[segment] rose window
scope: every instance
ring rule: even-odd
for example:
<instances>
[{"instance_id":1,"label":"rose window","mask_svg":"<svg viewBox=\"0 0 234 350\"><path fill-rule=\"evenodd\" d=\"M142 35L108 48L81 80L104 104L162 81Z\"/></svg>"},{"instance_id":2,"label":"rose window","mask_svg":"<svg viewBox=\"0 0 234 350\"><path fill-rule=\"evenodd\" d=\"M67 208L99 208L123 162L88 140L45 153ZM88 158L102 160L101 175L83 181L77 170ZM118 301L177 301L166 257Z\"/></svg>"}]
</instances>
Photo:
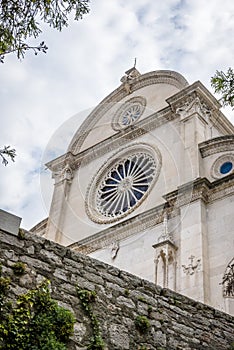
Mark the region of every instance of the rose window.
<instances>
[{"instance_id":1,"label":"rose window","mask_svg":"<svg viewBox=\"0 0 234 350\"><path fill-rule=\"evenodd\" d=\"M146 99L141 96L137 96L132 98L127 101L122 105L120 107L116 112L114 115L112 122L112 126L114 130L120 130L132 125L139 120L143 113L145 109L146 103Z\"/></svg>"},{"instance_id":2,"label":"rose window","mask_svg":"<svg viewBox=\"0 0 234 350\"><path fill-rule=\"evenodd\" d=\"M120 123L125 126L128 126L134 123L141 116L142 112L142 107L140 104L137 104L133 105L129 108L122 114Z\"/></svg>"},{"instance_id":3,"label":"rose window","mask_svg":"<svg viewBox=\"0 0 234 350\"><path fill-rule=\"evenodd\" d=\"M154 159L148 154L139 153L131 156L118 163L105 175L97 192L97 207L99 212L106 217L120 217L134 208L145 196L155 176L156 166Z\"/></svg>"}]
</instances>

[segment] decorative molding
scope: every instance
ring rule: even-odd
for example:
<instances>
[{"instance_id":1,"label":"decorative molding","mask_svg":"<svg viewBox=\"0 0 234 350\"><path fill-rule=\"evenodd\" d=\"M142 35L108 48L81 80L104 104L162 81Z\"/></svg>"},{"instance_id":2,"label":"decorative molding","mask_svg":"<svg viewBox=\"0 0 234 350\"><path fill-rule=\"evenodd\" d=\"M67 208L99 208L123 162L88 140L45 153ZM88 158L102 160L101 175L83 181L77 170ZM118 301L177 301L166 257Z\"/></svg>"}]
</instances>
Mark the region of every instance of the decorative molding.
<instances>
[{"instance_id":1,"label":"decorative molding","mask_svg":"<svg viewBox=\"0 0 234 350\"><path fill-rule=\"evenodd\" d=\"M234 174L230 174L223 178L219 179L212 183L212 186L209 192L209 196L208 197L209 203L210 203L223 198L234 194Z\"/></svg>"},{"instance_id":2,"label":"decorative molding","mask_svg":"<svg viewBox=\"0 0 234 350\"><path fill-rule=\"evenodd\" d=\"M189 106L193 102L191 101L195 100L198 96L202 107L203 114L205 113L209 119L210 124L222 133L221 134L234 134L234 127L232 124L219 109L221 108L221 105L211 93L205 87L199 80L170 97L166 101L170 106L172 111L175 113L181 108L185 105Z\"/></svg>"},{"instance_id":3,"label":"decorative molding","mask_svg":"<svg viewBox=\"0 0 234 350\"><path fill-rule=\"evenodd\" d=\"M84 151L75 155L69 152L51 161L46 164L47 168L55 172L61 171L65 166L68 161L73 170L86 165L95 159L96 159L111 151L123 146L156 128L166 123L171 121L176 115L172 114L168 106L159 112L155 113L147 118L137 122L135 125L132 125L112 136L106 139Z\"/></svg>"},{"instance_id":4,"label":"decorative molding","mask_svg":"<svg viewBox=\"0 0 234 350\"><path fill-rule=\"evenodd\" d=\"M234 151L234 135L227 135L223 136L217 137L201 143L199 144L199 148L202 158L204 158L217 153Z\"/></svg>"},{"instance_id":5,"label":"decorative molding","mask_svg":"<svg viewBox=\"0 0 234 350\"><path fill-rule=\"evenodd\" d=\"M195 181L182 186L177 190L170 193L164 196L166 202L154 208L150 209L145 212L121 222L116 225L101 231L80 241L74 243L69 247L85 254L89 254L97 250L106 248L111 246L114 236L116 241L120 241L141 232L143 232L156 226L164 223L164 231L165 229L165 216L169 220L174 217L178 217L180 214L180 208L185 205L188 205L193 202L199 200L209 203L222 198L226 196L234 194L234 173L224 178L215 181L211 183L206 178L200 179L200 178Z\"/></svg>"},{"instance_id":6,"label":"decorative molding","mask_svg":"<svg viewBox=\"0 0 234 350\"><path fill-rule=\"evenodd\" d=\"M103 249L111 246L114 236L116 241L120 241L141 232L143 232L157 225L162 223L166 212L169 218L171 218L178 215L178 211L173 208L170 208L165 205L161 205L147 211L141 214L131 218L118 224L95 234L82 240L72 244L70 248L81 252L85 254L89 254L99 249Z\"/></svg>"}]
</instances>

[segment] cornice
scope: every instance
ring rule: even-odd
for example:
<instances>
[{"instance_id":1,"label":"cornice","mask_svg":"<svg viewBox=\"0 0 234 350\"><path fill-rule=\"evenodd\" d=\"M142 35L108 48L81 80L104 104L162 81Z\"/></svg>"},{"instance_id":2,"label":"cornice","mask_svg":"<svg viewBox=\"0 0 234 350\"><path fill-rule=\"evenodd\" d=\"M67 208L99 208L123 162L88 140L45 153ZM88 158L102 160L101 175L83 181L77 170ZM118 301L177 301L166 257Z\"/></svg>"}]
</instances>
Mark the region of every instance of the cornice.
<instances>
[{"instance_id":1,"label":"cornice","mask_svg":"<svg viewBox=\"0 0 234 350\"><path fill-rule=\"evenodd\" d=\"M148 117L147 118L137 122L137 123L126 128L93 146L75 155L70 152L70 151L63 155L47 163L46 167L53 171L53 172L60 171L68 164L73 169L83 166L111 151L115 151L120 147L129 143L152 130L178 117L171 113L170 107L167 107L159 112L153 114Z\"/></svg>"},{"instance_id":2,"label":"cornice","mask_svg":"<svg viewBox=\"0 0 234 350\"><path fill-rule=\"evenodd\" d=\"M173 214L172 208L168 208L165 203L142 214L140 214L122 222L107 229L99 232L78 242L72 244L69 247L78 251L88 254L99 249L111 246L113 240L118 241L125 239L137 233L142 232L163 222L166 213L168 217L176 216L174 212Z\"/></svg>"},{"instance_id":3,"label":"cornice","mask_svg":"<svg viewBox=\"0 0 234 350\"><path fill-rule=\"evenodd\" d=\"M200 101L203 106L209 113L209 119L213 126L219 130L223 134L230 134L234 133L234 127L232 124L219 109L221 108L221 104L217 100L201 82L197 81L167 99L166 101L170 106L173 112L176 113L177 110L183 106L190 103L198 97Z\"/></svg>"},{"instance_id":4,"label":"cornice","mask_svg":"<svg viewBox=\"0 0 234 350\"><path fill-rule=\"evenodd\" d=\"M68 247L86 254L89 254L97 250L106 248L111 246L114 241L122 240L151 228L163 222L165 215L170 219L171 218L180 215L180 208L186 205L188 205L198 200L200 200L206 203L211 203L226 196L233 195L234 193L234 174L233 174L221 179L215 181L211 183L207 178L199 178L180 187L176 190L167 194L163 197L166 202L143 213L121 222L105 230L99 232L73 244Z\"/></svg>"},{"instance_id":5,"label":"cornice","mask_svg":"<svg viewBox=\"0 0 234 350\"><path fill-rule=\"evenodd\" d=\"M199 149L202 156L202 158L208 157L208 156L222 152L230 151L234 151L234 134L230 134L232 135L227 135L219 137L214 138L199 144Z\"/></svg>"},{"instance_id":6,"label":"cornice","mask_svg":"<svg viewBox=\"0 0 234 350\"><path fill-rule=\"evenodd\" d=\"M44 234L48 223L48 219L49 219L48 217L44 219L37 224L28 231L31 232L35 234L40 235L40 236Z\"/></svg>"}]
</instances>

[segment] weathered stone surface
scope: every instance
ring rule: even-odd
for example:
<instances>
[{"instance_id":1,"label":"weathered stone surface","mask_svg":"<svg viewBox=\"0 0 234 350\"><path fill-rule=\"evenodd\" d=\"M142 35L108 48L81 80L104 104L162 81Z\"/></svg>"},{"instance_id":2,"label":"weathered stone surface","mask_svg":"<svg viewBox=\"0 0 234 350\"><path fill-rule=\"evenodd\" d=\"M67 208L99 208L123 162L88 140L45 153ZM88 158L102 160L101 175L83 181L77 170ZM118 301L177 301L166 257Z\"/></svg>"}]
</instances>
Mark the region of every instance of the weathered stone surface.
<instances>
[{"instance_id":1,"label":"weathered stone surface","mask_svg":"<svg viewBox=\"0 0 234 350\"><path fill-rule=\"evenodd\" d=\"M130 349L129 344L129 337L127 332L126 327L119 324L112 324L110 327L109 333L110 335L110 339L111 343L119 349Z\"/></svg>"},{"instance_id":2,"label":"weathered stone surface","mask_svg":"<svg viewBox=\"0 0 234 350\"><path fill-rule=\"evenodd\" d=\"M96 300L91 304L100 325L100 331L105 342L107 350L135 350L142 349L153 350L157 349L176 350L223 350L229 349L234 340L233 333L233 317L171 291L158 287L151 283L98 261L94 260L39 237L27 233L25 240L20 240L16 237L1 231L0 235L3 239L0 250L0 260L3 266L2 270L3 276L10 276L12 281L10 293L10 298L14 299L18 295L26 292L29 288L33 288L45 278L50 279L52 294L59 304L73 311L77 320L74 333L69 344L69 350L86 350L92 336L92 329L89 317L84 313L77 295L77 287L96 291ZM150 323L149 329L141 333L135 326L136 316L146 316ZM20 277L14 275L12 267L17 260L27 263L26 273Z\"/></svg>"}]
</instances>

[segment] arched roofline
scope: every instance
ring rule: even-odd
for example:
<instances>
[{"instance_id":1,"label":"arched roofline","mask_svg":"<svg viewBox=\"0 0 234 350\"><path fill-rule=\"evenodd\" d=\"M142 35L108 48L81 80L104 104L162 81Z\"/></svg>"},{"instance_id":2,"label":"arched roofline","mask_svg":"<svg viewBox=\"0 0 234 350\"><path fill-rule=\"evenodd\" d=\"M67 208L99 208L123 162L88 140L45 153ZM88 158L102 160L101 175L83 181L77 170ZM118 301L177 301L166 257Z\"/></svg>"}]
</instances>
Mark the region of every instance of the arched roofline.
<instances>
[{"instance_id":1,"label":"arched roofline","mask_svg":"<svg viewBox=\"0 0 234 350\"><path fill-rule=\"evenodd\" d=\"M121 100L129 94L127 90L125 89L124 84L122 84L99 103L96 108L92 111L86 119L81 125L73 137L73 138L67 150L74 154L79 153L82 145L89 133L95 126L99 120L113 105ZM135 78L131 86L131 93L146 86L157 84L165 84L174 86L181 90L189 85L187 81L181 74L174 71L166 70L159 70L140 75Z\"/></svg>"}]
</instances>

